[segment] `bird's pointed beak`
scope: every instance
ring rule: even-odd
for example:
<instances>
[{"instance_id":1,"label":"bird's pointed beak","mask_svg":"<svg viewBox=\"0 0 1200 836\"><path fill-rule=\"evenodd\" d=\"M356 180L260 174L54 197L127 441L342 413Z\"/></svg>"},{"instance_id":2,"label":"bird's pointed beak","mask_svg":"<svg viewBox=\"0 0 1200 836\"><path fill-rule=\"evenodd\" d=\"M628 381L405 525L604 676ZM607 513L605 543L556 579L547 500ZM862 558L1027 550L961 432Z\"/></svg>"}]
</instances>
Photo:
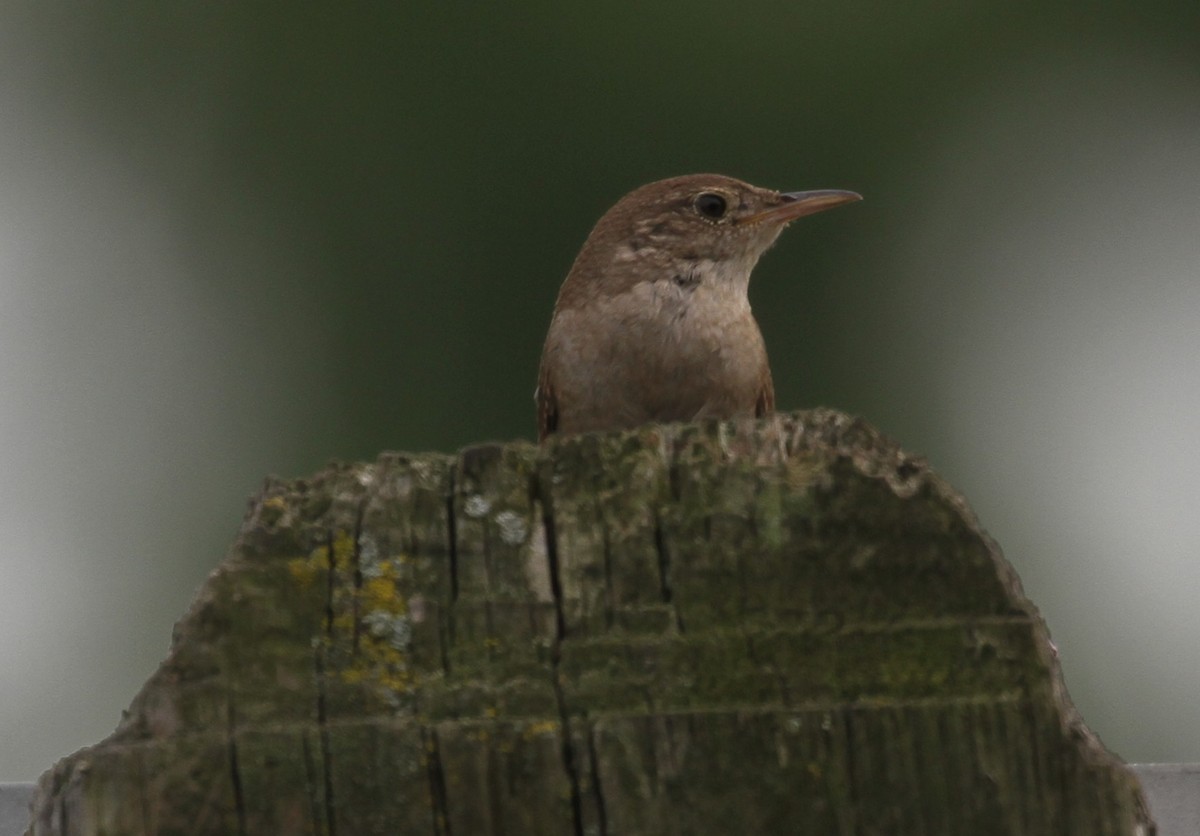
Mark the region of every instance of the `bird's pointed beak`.
<instances>
[{"instance_id":1,"label":"bird's pointed beak","mask_svg":"<svg viewBox=\"0 0 1200 836\"><path fill-rule=\"evenodd\" d=\"M785 224L798 218L819 212L836 206L861 200L862 196L855 192L842 190L813 190L779 194L783 202L778 205L742 219L739 223L750 223L771 222Z\"/></svg>"}]
</instances>

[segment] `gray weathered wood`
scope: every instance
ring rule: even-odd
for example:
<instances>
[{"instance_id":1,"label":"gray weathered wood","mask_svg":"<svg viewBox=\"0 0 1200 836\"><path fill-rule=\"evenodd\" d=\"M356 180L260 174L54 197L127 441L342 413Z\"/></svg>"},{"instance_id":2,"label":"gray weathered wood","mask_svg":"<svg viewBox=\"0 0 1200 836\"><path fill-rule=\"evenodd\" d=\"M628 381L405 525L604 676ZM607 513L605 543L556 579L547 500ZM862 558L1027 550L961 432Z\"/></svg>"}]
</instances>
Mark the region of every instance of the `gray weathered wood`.
<instances>
[{"instance_id":1,"label":"gray weathered wood","mask_svg":"<svg viewBox=\"0 0 1200 836\"><path fill-rule=\"evenodd\" d=\"M388 454L372 465L333 466L307 481L270 481L252 504L233 552L212 575L176 631L172 650L108 740L65 759L41 779L32 834L47 834L698 834L759 833L902 834L1145 834L1152 832L1137 779L1083 726L1063 688L1053 647L1015 575L957 493L865 424L827 410L750 422L662 427L564 440L539 448L523 443L470 448L457 456Z\"/></svg>"}]
</instances>

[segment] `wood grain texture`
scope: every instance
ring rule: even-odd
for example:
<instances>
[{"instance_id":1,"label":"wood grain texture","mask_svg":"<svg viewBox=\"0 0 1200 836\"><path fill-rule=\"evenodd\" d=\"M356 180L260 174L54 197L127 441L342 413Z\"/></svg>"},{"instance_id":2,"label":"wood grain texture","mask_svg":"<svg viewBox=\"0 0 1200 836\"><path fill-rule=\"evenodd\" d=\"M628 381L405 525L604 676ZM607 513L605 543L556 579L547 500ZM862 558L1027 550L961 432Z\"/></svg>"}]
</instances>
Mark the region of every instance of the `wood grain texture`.
<instances>
[{"instance_id":1,"label":"wood grain texture","mask_svg":"<svg viewBox=\"0 0 1200 836\"><path fill-rule=\"evenodd\" d=\"M926 467L861 422L827 410L752 421L648 427L639 431L470 448L456 456L387 454L374 464L332 466L309 480L270 481L252 503L233 551L214 572L177 628L171 650L109 739L62 760L41 778L32 834L47 834L720 834L1152 834L1138 780L1083 726L1063 688L1054 649L1013 572L960 498Z\"/></svg>"}]
</instances>

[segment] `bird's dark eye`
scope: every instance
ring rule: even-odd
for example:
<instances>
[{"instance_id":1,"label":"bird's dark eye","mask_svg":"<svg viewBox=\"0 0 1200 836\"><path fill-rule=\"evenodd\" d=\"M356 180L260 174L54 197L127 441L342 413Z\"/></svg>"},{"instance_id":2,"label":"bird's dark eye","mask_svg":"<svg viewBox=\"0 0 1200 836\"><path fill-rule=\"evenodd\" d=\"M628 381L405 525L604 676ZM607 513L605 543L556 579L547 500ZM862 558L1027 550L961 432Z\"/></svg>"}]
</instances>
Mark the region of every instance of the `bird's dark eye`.
<instances>
[{"instance_id":1,"label":"bird's dark eye","mask_svg":"<svg viewBox=\"0 0 1200 836\"><path fill-rule=\"evenodd\" d=\"M695 199L694 206L698 212L708 218L716 220L721 218L725 215L727 208L727 202L721 195L714 193L707 192L699 194Z\"/></svg>"}]
</instances>

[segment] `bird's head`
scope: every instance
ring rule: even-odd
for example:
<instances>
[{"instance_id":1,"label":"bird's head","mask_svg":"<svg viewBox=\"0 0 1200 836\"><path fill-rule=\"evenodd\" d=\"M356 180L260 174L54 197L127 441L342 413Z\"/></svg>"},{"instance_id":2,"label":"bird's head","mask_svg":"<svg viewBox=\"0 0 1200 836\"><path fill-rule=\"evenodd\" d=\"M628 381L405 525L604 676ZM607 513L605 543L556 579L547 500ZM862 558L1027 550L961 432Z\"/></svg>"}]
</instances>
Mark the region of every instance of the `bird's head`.
<instances>
[{"instance_id":1,"label":"bird's head","mask_svg":"<svg viewBox=\"0 0 1200 836\"><path fill-rule=\"evenodd\" d=\"M771 246L786 225L798 218L862 198L857 193L839 190L821 190L783 193L757 187L723 175L700 174L671 178L650 183L627 194L599 220L577 258L569 283L579 283L575 288L564 287L564 293L618 293L641 281L649 281L687 269L696 269L745 284L758 258Z\"/></svg>"}]
</instances>

